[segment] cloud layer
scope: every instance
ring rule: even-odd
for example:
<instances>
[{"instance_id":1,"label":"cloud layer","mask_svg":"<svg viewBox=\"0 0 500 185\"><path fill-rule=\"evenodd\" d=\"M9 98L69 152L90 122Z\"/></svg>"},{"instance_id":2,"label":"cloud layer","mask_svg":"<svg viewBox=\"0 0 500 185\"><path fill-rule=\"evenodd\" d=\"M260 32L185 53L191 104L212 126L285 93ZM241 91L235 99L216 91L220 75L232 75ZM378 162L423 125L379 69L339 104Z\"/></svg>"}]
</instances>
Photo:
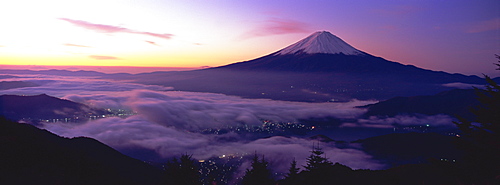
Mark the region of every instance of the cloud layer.
<instances>
[{"instance_id":1,"label":"cloud layer","mask_svg":"<svg viewBox=\"0 0 500 185\"><path fill-rule=\"evenodd\" d=\"M270 18L263 22L257 27L251 31L246 33L241 37L245 38L258 37L264 36L275 35L295 33L310 33L311 31L306 23L294 20L286 19L274 18Z\"/></svg>"},{"instance_id":2,"label":"cloud layer","mask_svg":"<svg viewBox=\"0 0 500 185\"><path fill-rule=\"evenodd\" d=\"M41 86L33 87L19 88L0 91L0 94L34 95L42 94L46 94L57 97L63 97L70 94L78 94L82 95L91 94L112 94L113 92L130 91L136 89L142 89L160 91L172 90L174 88L152 85L145 85L120 81L98 79L97 77L89 77L77 76L79 77L65 76L39 75L16 75L16 78L2 79L6 81L18 81L20 80L34 83Z\"/></svg>"},{"instance_id":3,"label":"cloud layer","mask_svg":"<svg viewBox=\"0 0 500 185\"><path fill-rule=\"evenodd\" d=\"M455 119L447 115L440 114L434 115L429 116L425 115L399 115L392 117L383 117L371 116L368 118L362 119L358 119L356 123L344 123L339 127L355 127L378 128L394 128L394 126L416 126L427 125L435 127L445 126L456 126L452 123Z\"/></svg>"},{"instance_id":4,"label":"cloud layer","mask_svg":"<svg viewBox=\"0 0 500 185\"><path fill-rule=\"evenodd\" d=\"M285 172L289 164L294 158L298 160L298 165L305 165L305 160L309 154L313 141L294 137L287 137L277 136L252 140L247 140L234 133L229 133L222 135L207 135L191 132L171 127L167 127L150 121L145 117L141 115L137 115L126 118L109 118L92 121L81 125L63 124L46 124L44 128L62 136L69 137L85 136L95 138L102 142L119 150L142 149L156 152L162 158L177 157L181 154L186 153L192 154L196 159L207 159L211 157L219 157L223 155L250 155L257 151L260 154L265 155L267 160L271 161L273 168L280 172ZM385 166L380 164L365 153L357 149L340 149L330 144L321 144L328 158L332 161L342 163L356 169L380 169Z\"/></svg>"},{"instance_id":5,"label":"cloud layer","mask_svg":"<svg viewBox=\"0 0 500 185\"><path fill-rule=\"evenodd\" d=\"M133 91L114 93L112 95L102 94L95 94L81 95L73 94L65 96L66 99L98 106L102 108L119 106L127 108L147 117L151 121L164 125L193 131L208 128L218 128L230 126L249 125L261 125L263 119L281 122L292 122L300 119L329 117L344 118L354 118L365 112L365 110L352 107L368 104L372 102L358 101L354 101L346 103L310 103L296 102L276 101L264 99L244 99L239 97L210 93L201 93L174 91L161 92L148 90L133 90Z\"/></svg>"},{"instance_id":6,"label":"cloud layer","mask_svg":"<svg viewBox=\"0 0 500 185\"><path fill-rule=\"evenodd\" d=\"M332 117L342 119L354 120L353 123L343 123L340 127L391 128L397 125L416 125L431 124L435 126L446 126L451 124L451 117L442 115L430 116L408 116L359 118L366 110L354 107L375 103L371 101L354 101L342 103L315 103L276 101L267 99L246 99L239 97L220 94L175 91L171 88L152 85L146 85L88 77L57 76L43 75L19 75L23 80L38 84L41 86L13 89L0 91L1 94L21 94L30 95L43 93L86 104L96 108L127 109L138 113L126 118L112 117L89 121L84 123L46 123L41 127L62 136L69 137L84 136L94 138L120 151L137 151L150 152L155 160L160 160L186 153L193 154L194 158L203 159L225 155L252 155L255 151L266 156L273 168L280 172L285 172L293 158L298 160L299 165L304 165L309 154L313 141L304 138L276 136L262 138L257 136L250 137L232 132L218 135L212 134L201 134L200 130L223 128L246 125L262 125L262 120L272 120L276 122L293 122L300 119ZM338 149L333 143L321 143L322 147L330 161L339 162L353 168L380 169L384 166L356 147ZM242 165L242 171L247 167Z\"/></svg>"},{"instance_id":7,"label":"cloud layer","mask_svg":"<svg viewBox=\"0 0 500 185\"><path fill-rule=\"evenodd\" d=\"M165 87L144 85L90 78L59 77L40 75L24 79L40 84L38 87L13 89L9 91L4 91L0 93L20 94L31 93L46 93L99 108L123 108L135 111L139 114L124 118L112 117L89 121L84 123L46 123L41 127L62 136L69 137L84 136L94 138L120 151L149 151L155 154L159 160L177 156L184 153L188 153L199 159L206 159L223 155L251 155L256 151L270 161L273 168L280 172L285 172L292 159L297 159L300 165L305 164L313 141L301 138L276 136L265 138L248 137L231 132L220 135L198 133L200 129L245 125L262 125L262 119L268 119L276 121L294 121L298 119L309 118L335 117L340 118L354 118L362 114L365 110L352 107L374 102L353 101L346 103L309 103L278 101L263 99L248 99L220 94L173 91ZM360 168L379 169L384 167L361 150L355 149L340 149L331 144L323 144L323 148L331 160L345 164L353 168ZM242 165L242 172L247 166Z\"/></svg>"}]
</instances>

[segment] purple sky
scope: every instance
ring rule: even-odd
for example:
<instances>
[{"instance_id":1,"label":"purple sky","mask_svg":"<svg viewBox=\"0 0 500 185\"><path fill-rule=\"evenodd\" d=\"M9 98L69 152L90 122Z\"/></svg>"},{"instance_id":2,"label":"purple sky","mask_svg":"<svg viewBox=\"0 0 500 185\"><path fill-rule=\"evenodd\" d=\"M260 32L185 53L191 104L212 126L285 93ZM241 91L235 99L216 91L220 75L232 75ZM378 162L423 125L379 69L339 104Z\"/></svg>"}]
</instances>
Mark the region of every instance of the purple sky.
<instances>
[{"instance_id":1,"label":"purple sky","mask_svg":"<svg viewBox=\"0 0 500 185\"><path fill-rule=\"evenodd\" d=\"M0 35L0 64L9 65L137 66L198 68L202 66L218 66L256 58L276 51L301 39L318 30L328 30L359 50L394 61L429 69L480 75L484 73L494 76L500 76L494 70L495 54L500 54L500 2L496 0L413 0L401 1L363 0L341 1L313 0L283 1L244 0L238 1L221 0L165 1L143 0L139 1L125 0L114 0L102 1L94 0L78 1L48 0L44 1L20 0L4 3L0 7L0 20L4 25Z\"/></svg>"}]
</instances>

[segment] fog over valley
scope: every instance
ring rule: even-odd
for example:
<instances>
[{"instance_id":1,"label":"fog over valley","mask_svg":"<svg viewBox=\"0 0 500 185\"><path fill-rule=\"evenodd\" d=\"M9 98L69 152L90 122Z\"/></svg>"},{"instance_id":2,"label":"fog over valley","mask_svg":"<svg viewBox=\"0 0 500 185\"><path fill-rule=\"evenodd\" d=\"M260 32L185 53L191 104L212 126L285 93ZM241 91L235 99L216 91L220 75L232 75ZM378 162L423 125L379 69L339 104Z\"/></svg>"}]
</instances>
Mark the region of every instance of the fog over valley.
<instances>
[{"instance_id":1,"label":"fog over valley","mask_svg":"<svg viewBox=\"0 0 500 185\"><path fill-rule=\"evenodd\" d=\"M285 172L290 160L297 159L298 163L303 166L313 143L317 142L308 137L332 130L359 128L381 130L385 133L414 126L435 127L451 127L453 118L446 115L399 115L392 117L362 116L368 109L359 107L379 102L354 100L340 103L332 102L316 103L281 101L266 99L248 99L220 94L177 91L173 88L153 85L143 85L124 81L110 80L92 77L83 77L40 75L25 75L19 74L14 78L8 78L3 80L22 80L39 86L15 88L0 91L1 94L17 94L26 95L45 94L84 104L94 108L114 111L119 110L127 110L127 116L108 115L108 117L94 118L78 122L65 121L49 122L40 122L39 127L65 137L73 137L84 136L96 139L128 155L147 161L161 162L184 153L192 154L194 158L201 160L225 156L246 156L257 152L264 155L278 171ZM320 144L329 159L341 163L355 169L385 169L386 165L377 161L356 144L345 145L339 148L335 142ZM328 136L336 140L356 140L348 136L336 135L332 132ZM361 132L353 134L360 139L375 135L374 133L366 134ZM309 120L324 120L318 123ZM242 166L242 172L248 166Z\"/></svg>"}]
</instances>

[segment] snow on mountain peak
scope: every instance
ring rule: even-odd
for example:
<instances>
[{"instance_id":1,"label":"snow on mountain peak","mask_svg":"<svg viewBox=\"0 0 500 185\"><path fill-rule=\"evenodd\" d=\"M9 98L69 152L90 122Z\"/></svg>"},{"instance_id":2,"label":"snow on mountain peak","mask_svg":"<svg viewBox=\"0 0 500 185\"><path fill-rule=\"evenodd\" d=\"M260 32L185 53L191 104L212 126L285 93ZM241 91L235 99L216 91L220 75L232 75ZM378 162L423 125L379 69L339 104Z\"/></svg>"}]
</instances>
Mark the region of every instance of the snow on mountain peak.
<instances>
[{"instance_id":1,"label":"snow on mountain peak","mask_svg":"<svg viewBox=\"0 0 500 185\"><path fill-rule=\"evenodd\" d=\"M318 31L303 39L277 52L276 55L294 54L298 52L304 52L310 54L318 53L335 54L339 54L341 53L347 55L364 55L364 52L358 50L353 47L345 42L343 40L327 31Z\"/></svg>"}]
</instances>

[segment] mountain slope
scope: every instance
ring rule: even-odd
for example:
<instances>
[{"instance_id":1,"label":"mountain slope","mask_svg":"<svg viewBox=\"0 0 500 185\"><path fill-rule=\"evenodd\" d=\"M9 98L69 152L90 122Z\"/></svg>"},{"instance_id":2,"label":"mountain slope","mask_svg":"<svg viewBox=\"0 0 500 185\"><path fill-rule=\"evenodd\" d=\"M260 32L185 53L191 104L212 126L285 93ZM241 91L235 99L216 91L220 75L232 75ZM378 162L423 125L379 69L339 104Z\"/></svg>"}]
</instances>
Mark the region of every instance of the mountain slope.
<instances>
[{"instance_id":1,"label":"mountain slope","mask_svg":"<svg viewBox=\"0 0 500 185\"><path fill-rule=\"evenodd\" d=\"M15 123L0 117L0 184L160 184L162 180L162 175L161 171L138 160L128 157L105 145L93 139L80 137L70 139L60 137L45 130L41 130L31 125Z\"/></svg>"},{"instance_id":2,"label":"mountain slope","mask_svg":"<svg viewBox=\"0 0 500 185\"><path fill-rule=\"evenodd\" d=\"M364 108L369 108L365 115L368 116L395 116L399 114L420 114L431 115L444 114L452 116L458 115L467 118L472 118L473 114L469 110L471 107L479 105L479 101L476 99L475 90L473 89L456 89L454 90L441 92L435 95L407 97L399 97L393 98L370 105L364 106Z\"/></svg>"},{"instance_id":3,"label":"mountain slope","mask_svg":"<svg viewBox=\"0 0 500 185\"><path fill-rule=\"evenodd\" d=\"M173 87L177 90L220 93L240 96L248 98L266 98L280 100L323 102L333 100L347 101L353 98L362 99L386 99L397 96L406 96L429 95L454 88L443 86L444 84L457 82L471 84L484 84L484 79L478 77L428 70L409 65L405 65L368 54L356 49L335 36L327 32L316 32L310 36L277 52L252 60L207 69L181 72L170 72L133 75L126 79L142 83L168 86Z\"/></svg>"}]
</instances>

